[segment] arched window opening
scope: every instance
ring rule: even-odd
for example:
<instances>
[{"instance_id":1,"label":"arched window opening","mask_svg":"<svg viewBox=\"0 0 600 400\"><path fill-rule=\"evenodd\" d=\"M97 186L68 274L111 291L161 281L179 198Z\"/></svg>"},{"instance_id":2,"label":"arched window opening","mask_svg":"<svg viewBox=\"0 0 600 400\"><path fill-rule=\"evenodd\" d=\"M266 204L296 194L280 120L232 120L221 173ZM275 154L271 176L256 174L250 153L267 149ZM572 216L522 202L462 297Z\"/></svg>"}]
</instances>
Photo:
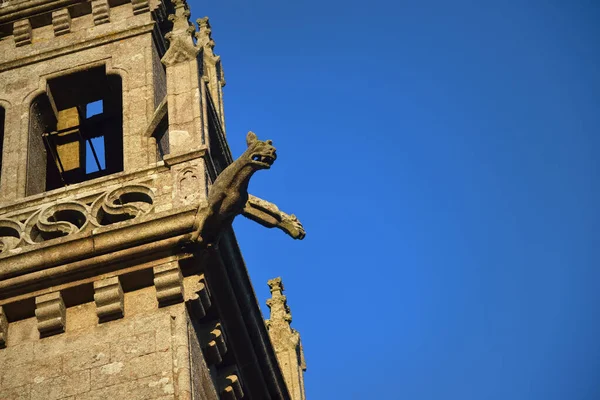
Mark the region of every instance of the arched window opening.
<instances>
[{"instance_id":1,"label":"arched window opening","mask_svg":"<svg viewBox=\"0 0 600 400\"><path fill-rule=\"evenodd\" d=\"M123 142L122 89L121 78L117 75L107 75L104 67L99 67L55 78L48 81L46 93L40 95L33 101L30 116L27 193L29 195L49 190L115 173L123 170Z\"/></svg>"}]
</instances>

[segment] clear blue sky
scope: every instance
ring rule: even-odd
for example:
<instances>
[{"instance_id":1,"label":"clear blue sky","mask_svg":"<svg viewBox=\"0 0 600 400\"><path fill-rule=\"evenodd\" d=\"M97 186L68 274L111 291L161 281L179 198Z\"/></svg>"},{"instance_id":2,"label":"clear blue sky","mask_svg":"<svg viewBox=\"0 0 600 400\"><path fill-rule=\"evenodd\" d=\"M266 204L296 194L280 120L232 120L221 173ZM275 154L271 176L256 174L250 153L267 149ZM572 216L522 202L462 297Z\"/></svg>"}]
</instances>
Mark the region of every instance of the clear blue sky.
<instances>
[{"instance_id":1,"label":"clear blue sky","mask_svg":"<svg viewBox=\"0 0 600 400\"><path fill-rule=\"evenodd\" d=\"M306 381L308 399L600 400L600 206L598 153L600 146L600 4L596 1L510 1L506 2L426 1L299 1L191 1L193 17L210 16L217 52L222 58L226 75L225 104L228 138L235 157L245 149L245 132L253 129L261 139L272 139L280 156L271 170L258 172L250 186L251 193L277 203L282 210L297 214L307 229L307 238L300 242L239 217L234 226L265 316L268 278L282 275L294 318L293 326L301 332L308 366Z\"/></svg>"}]
</instances>

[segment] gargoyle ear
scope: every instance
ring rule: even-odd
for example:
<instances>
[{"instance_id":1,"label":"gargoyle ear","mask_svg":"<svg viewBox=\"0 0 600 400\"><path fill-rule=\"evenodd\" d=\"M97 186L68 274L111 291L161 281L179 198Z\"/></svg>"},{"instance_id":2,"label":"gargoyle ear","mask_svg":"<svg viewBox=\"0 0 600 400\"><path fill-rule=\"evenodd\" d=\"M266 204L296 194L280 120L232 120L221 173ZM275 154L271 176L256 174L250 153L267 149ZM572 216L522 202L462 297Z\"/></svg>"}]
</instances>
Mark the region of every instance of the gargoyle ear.
<instances>
[{"instance_id":1,"label":"gargoyle ear","mask_svg":"<svg viewBox=\"0 0 600 400\"><path fill-rule=\"evenodd\" d=\"M246 138L247 144L249 146L254 142L258 140L257 135L251 131L249 131Z\"/></svg>"}]
</instances>

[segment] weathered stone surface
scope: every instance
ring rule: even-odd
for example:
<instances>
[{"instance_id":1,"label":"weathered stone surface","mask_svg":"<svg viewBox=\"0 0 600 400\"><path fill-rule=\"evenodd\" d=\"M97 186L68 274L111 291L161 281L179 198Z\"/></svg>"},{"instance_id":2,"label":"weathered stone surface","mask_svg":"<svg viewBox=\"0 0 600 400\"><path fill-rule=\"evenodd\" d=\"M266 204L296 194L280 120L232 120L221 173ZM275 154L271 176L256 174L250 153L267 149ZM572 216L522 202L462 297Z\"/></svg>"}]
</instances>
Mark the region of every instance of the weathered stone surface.
<instances>
[{"instance_id":1,"label":"weathered stone surface","mask_svg":"<svg viewBox=\"0 0 600 400\"><path fill-rule=\"evenodd\" d=\"M51 378L39 378L35 379L31 386L31 400L52 400L63 399L68 396L71 396L86 392L90 390L90 370L85 370L83 371L79 371L66 375L62 375Z\"/></svg>"},{"instance_id":2,"label":"weathered stone surface","mask_svg":"<svg viewBox=\"0 0 600 400\"><path fill-rule=\"evenodd\" d=\"M120 318L123 316L124 308L124 300L123 291L118 277L114 277L94 282L94 299L96 306L96 310L99 321L103 322L114 319Z\"/></svg>"},{"instance_id":3,"label":"weathered stone surface","mask_svg":"<svg viewBox=\"0 0 600 400\"><path fill-rule=\"evenodd\" d=\"M6 346L8 331L8 322L2 306L0 306L0 348L2 348Z\"/></svg>"},{"instance_id":4,"label":"weathered stone surface","mask_svg":"<svg viewBox=\"0 0 600 400\"><path fill-rule=\"evenodd\" d=\"M63 299L60 292L56 292L41 296L36 297L36 308L35 313L38 323L38 329L41 336L48 336L50 335L64 332L66 324L66 311Z\"/></svg>"}]
</instances>

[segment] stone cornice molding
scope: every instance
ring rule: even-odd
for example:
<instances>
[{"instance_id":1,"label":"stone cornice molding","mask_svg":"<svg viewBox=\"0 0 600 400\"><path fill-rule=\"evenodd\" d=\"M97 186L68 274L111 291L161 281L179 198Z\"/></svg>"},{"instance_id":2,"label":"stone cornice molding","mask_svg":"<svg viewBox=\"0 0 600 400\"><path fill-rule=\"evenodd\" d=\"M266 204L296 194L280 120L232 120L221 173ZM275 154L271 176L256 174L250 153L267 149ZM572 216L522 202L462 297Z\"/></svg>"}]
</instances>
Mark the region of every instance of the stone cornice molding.
<instances>
[{"instance_id":1,"label":"stone cornice molding","mask_svg":"<svg viewBox=\"0 0 600 400\"><path fill-rule=\"evenodd\" d=\"M27 65L41 62L50 59L107 44L113 42L117 42L132 37L152 32L156 22L152 21L136 27L125 27L121 30L109 35L101 36L83 41L74 41L65 46L25 56L6 62L0 64L0 72L9 70ZM76 32L70 34L74 36L78 34Z\"/></svg>"}]
</instances>

